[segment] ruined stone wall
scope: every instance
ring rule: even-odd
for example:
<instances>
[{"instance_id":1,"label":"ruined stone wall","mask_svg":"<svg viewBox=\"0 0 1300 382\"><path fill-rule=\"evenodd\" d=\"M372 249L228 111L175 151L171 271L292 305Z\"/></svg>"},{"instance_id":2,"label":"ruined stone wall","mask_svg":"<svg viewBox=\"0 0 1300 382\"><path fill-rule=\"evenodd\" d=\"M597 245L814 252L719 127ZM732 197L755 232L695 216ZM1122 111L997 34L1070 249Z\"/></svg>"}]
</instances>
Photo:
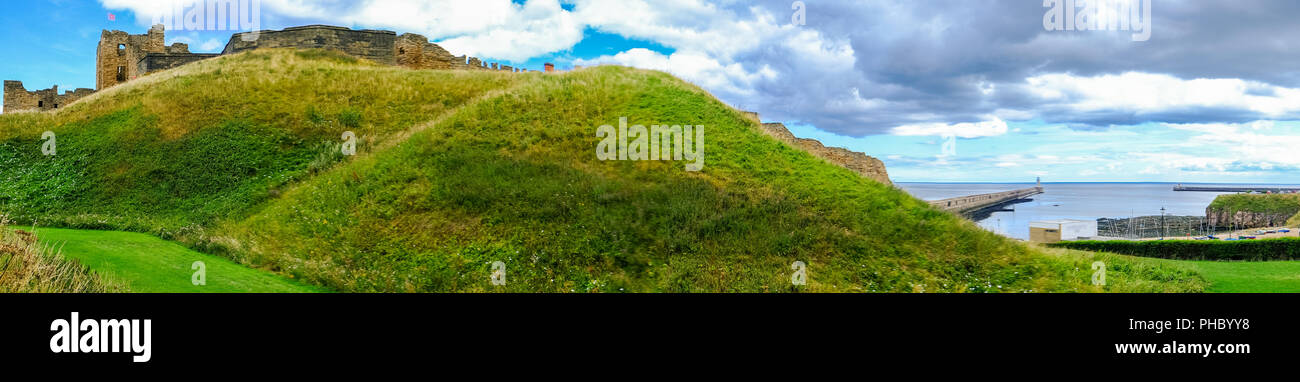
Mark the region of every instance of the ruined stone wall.
<instances>
[{"instance_id":1,"label":"ruined stone wall","mask_svg":"<svg viewBox=\"0 0 1300 382\"><path fill-rule=\"evenodd\" d=\"M395 32L378 30L355 30L342 27L319 25L288 28L280 31L259 31L256 38L249 41L245 40L246 36L251 38L250 32L234 34L222 54L230 54L263 48L326 49L340 51L349 55L387 65L401 66L413 69L434 69L491 70L517 72L524 71L510 66L486 62L474 57L456 56L419 34L408 33L398 36Z\"/></svg>"},{"instance_id":2,"label":"ruined stone wall","mask_svg":"<svg viewBox=\"0 0 1300 382\"><path fill-rule=\"evenodd\" d=\"M484 62L478 58L463 56L455 56L440 46L431 42L422 35L408 33L402 35L397 38L394 51L396 65L414 69L447 69L470 70L491 70L517 72L524 71L510 66Z\"/></svg>"},{"instance_id":3,"label":"ruined stone wall","mask_svg":"<svg viewBox=\"0 0 1300 382\"><path fill-rule=\"evenodd\" d=\"M168 48L164 46L165 42L164 30L162 25L154 25L147 34L139 35L131 35L122 31L103 31L97 53L96 88L102 90L130 80L146 74L138 71L137 63L149 53L166 53Z\"/></svg>"},{"instance_id":4,"label":"ruined stone wall","mask_svg":"<svg viewBox=\"0 0 1300 382\"><path fill-rule=\"evenodd\" d=\"M456 58L447 51L439 46L430 42L427 38L421 35L408 33L402 35L397 38L394 51L396 65L414 69L452 69Z\"/></svg>"},{"instance_id":5,"label":"ruined stone wall","mask_svg":"<svg viewBox=\"0 0 1300 382\"><path fill-rule=\"evenodd\" d=\"M337 50L350 55L388 65L396 65L396 33L391 31L367 30L357 30L341 27L318 25L288 28L280 31L259 31L255 39L245 39L251 32L235 34L227 44L222 54L232 54L250 50L266 48L325 49Z\"/></svg>"},{"instance_id":6,"label":"ruined stone wall","mask_svg":"<svg viewBox=\"0 0 1300 382\"><path fill-rule=\"evenodd\" d=\"M92 89L79 88L59 95L57 85L50 89L27 91L21 81L4 81L4 109L5 113L34 110L43 111L65 107L75 101L94 93Z\"/></svg>"},{"instance_id":7,"label":"ruined stone wall","mask_svg":"<svg viewBox=\"0 0 1300 382\"><path fill-rule=\"evenodd\" d=\"M181 53L175 54L169 53L165 54L157 53L150 53L136 63L136 72L146 74L169 69L193 62L205 59L220 56L216 54Z\"/></svg>"},{"instance_id":8,"label":"ruined stone wall","mask_svg":"<svg viewBox=\"0 0 1300 382\"><path fill-rule=\"evenodd\" d=\"M173 43L173 44L165 48L165 54L191 54L188 48L188 44L180 43Z\"/></svg>"},{"instance_id":9,"label":"ruined stone wall","mask_svg":"<svg viewBox=\"0 0 1300 382\"><path fill-rule=\"evenodd\" d=\"M36 95L26 91L22 82L5 80L4 85L3 105L5 113L11 113L17 111L30 110L36 108L38 98Z\"/></svg>"},{"instance_id":10,"label":"ruined stone wall","mask_svg":"<svg viewBox=\"0 0 1300 382\"><path fill-rule=\"evenodd\" d=\"M864 154L837 147L827 147L817 140L797 138L781 123L760 123L761 130L776 139L801 149L830 162L846 168L886 185L892 185L885 167L882 161ZM747 118L758 120L758 114L745 111Z\"/></svg>"}]
</instances>

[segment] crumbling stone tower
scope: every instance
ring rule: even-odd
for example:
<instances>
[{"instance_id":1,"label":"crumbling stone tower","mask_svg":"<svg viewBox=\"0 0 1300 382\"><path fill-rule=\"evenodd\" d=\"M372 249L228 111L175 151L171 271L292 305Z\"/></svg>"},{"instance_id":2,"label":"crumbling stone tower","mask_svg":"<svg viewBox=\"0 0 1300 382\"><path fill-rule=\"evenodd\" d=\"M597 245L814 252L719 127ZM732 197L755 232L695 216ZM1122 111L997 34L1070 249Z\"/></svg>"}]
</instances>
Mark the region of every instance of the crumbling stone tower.
<instances>
[{"instance_id":1,"label":"crumbling stone tower","mask_svg":"<svg viewBox=\"0 0 1300 382\"><path fill-rule=\"evenodd\" d=\"M102 90L126 82L145 73L138 73L137 64L147 53L166 53L164 27L160 25L154 25L147 34L139 35L131 35L122 31L110 31L106 30L102 32L97 54L96 85L97 90Z\"/></svg>"}]
</instances>

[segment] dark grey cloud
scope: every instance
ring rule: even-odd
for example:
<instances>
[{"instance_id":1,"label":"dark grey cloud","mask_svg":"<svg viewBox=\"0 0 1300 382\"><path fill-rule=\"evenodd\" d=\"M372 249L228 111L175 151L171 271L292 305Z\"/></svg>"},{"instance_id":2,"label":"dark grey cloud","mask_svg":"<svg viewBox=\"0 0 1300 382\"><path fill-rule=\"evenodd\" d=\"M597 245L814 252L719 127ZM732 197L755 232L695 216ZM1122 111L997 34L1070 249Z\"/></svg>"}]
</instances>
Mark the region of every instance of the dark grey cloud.
<instances>
[{"instance_id":1,"label":"dark grey cloud","mask_svg":"<svg viewBox=\"0 0 1300 382\"><path fill-rule=\"evenodd\" d=\"M1090 76L1136 72L1166 74L1180 79L1233 78L1258 82L1267 86L1250 86L1247 95L1274 96L1274 86L1300 89L1300 21L1300 0L1193 1L1154 0L1152 36L1148 42L1131 42L1129 32L1046 32L1041 24L1046 10L1038 0L822 1L808 0L806 25L830 40L849 41L857 60L851 71L833 71L782 46L765 47L737 58L748 65L768 65L784 74L779 80L758 84L761 96L744 101L776 118L801 121L835 133L857 136L883 133L898 125L931 122L954 123L978 121L1000 109L1022 110L1047 121L1087 129L1152 122L1244 122L1262 118L1260 114L1247 110L1223 107L1186 108L1142 114L1124 110L1079 112L1065 105L1045 101L1021 89L1028 77L1054 73ZM836 107L852 97L855 88L861 98L888 101L888 106L866 112ZM790 15L790 1L763 1L757 5L776 15ZM751 3L730 3L737 15L747 15ZM996 90L989 95L981 90L990 87Z\"/></svg>"}]
</instances>

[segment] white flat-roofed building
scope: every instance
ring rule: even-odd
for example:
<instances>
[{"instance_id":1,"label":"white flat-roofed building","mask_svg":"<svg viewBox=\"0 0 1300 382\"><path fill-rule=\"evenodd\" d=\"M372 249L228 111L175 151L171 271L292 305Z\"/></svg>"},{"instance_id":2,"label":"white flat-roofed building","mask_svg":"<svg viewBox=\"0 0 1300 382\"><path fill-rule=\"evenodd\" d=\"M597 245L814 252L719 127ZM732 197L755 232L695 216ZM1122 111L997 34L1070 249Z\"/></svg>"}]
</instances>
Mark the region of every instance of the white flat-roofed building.
<instances>
[{"instance_id":1,"label":"white flat-roofed building","mask_svg":"<svg viewBox=\"0 0 1300 382\"><path fill-rule=\"evenodd\" d=\"M1066 219L1061 219L1059 220L1037 221L1029 223L1030 235L1030 241L1037 243L1053 243L1065 240L1075 240L1092 238L1097 236L1098 232L1097 221Z\"/></svg>"}]
</instances>

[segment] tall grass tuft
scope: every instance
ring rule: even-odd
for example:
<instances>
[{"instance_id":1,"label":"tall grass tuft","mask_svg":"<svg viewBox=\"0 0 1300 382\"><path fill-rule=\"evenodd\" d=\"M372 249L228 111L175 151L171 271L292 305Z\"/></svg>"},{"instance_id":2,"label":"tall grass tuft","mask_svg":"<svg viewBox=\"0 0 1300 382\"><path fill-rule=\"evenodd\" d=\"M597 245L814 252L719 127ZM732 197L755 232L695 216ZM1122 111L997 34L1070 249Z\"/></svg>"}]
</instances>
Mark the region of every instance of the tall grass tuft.
<instances>
[{"instance_id":1,"label":"tall grass tuft","mask_svg":"<svg viewBox=\"0 0 1300 382\"><path fill-rule=\"evenodd\" d=\"M110 281L91 271L81 264L66 258L53 249L41 246L35 234L26 231L9 229L9 217L0 214L0 293L94 293L121 292L125 290L120 284Z\"/></svg>"}]
</instances>

